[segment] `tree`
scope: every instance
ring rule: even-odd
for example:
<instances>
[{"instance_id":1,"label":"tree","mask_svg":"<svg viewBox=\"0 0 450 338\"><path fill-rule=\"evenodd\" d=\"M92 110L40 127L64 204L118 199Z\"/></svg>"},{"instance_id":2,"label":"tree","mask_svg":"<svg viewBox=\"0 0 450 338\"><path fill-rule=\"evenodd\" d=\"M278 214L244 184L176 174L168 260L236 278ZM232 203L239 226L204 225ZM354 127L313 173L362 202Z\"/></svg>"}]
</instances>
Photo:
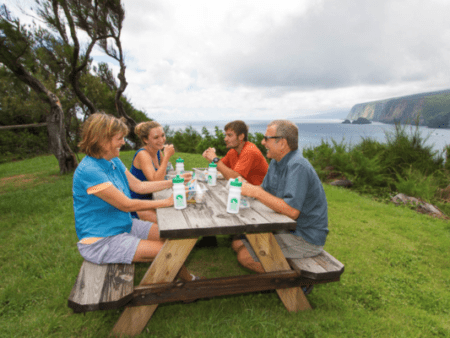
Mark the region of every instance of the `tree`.
<instances>
[{"instance_id":1,"label":"tree","mask_svg":"<svg viewBox=\"0 0 450 338\"><path fill-rule=\"evenodd\" d=\"M80 88L80 75L87 67L92 49L97 43L107 55L119 62L120 68L118 76L120 84L118 87L113 78L109 81L110 89L115 91L114 101L118 115L125 118L133 135L136 122L126 111L123 104L122 95L127 86L125 75L125 62L120 38L125 12L120 0L55 0L44 2L37 0L39 15L50 28L58 32L64 44L71 53L69 57L71 70L69 76L70 81L77 96L88 108L90 115L96 111L96 107ZM77 33L77 28L86 32L90 40L83 55L80 51L80 45ZM71 41L70 42L66 27L69 27Z\"/></svg>"},{"instance_id":2,"label":"tree","mask_svg":"<svg viewBox=\"0 0 450 338\"><path fill-rule=\"evenodd\" d=\"M21 159L39 154L44 154L48 152L48 138L46 130L45 116L48 109L46 104L40 100L37 94L16 77L5 66L0 66L0 98L0 162L5 162L14 158ZM33 127L14 129L3 129L12 125L33 125ZM35 127L36 122L40 125L44 123L45 127Z\"/></svg>"},{"instance_id":3,"label":"tree","mask_svg":"<svg viewBox=\"0 0 450 338\"><path fill-rule=\"evenodd\" d=\"M61 174L71 172L77 167L77 161L66 140L66 133L64 121L64 112L59 97L45 86L43 82L33 75L33 69L38 66L36 63L36 52L39 42L33 34L27 31L25 27L21 25L19 19L13 19L10 14L5 5L0 6L0 61L19 79L36 92L41 100L50 105L50 109L45 117L47 123L47 127L49 139L49 149L54 154L58 161Z\"/></svg>"}]
</instances>

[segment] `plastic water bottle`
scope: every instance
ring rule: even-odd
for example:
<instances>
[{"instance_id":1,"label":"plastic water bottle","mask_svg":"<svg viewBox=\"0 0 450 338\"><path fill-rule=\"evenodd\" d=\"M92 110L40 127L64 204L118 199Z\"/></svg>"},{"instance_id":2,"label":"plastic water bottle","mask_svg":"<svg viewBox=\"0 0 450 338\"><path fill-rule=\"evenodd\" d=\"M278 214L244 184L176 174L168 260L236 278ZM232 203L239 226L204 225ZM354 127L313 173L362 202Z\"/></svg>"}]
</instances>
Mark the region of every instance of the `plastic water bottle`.
<instances>
[{"instance_id":1,"label":"plastic water bottle","mask_svg":"<svg viewBox=\"0 0 450 338\"><path fill-rule=\"evenodd\" d=\"M179 175L183 173L184 171L184 160L182 158L178 158L176 161L176 173Z\"/></svg>"},{"instance_id":2,"label":"plastic water bottle","mask_svg":"<svg viewBox=\"0 0 450 338\"><path fill-rule=\"evenodd\" d=\"M236 178L235 180L230 182L230 187L228 195L227 208L227 212L230 213L238 213L239 211L240 202L241 198L241 191L242 183Z\"/></svg>"},{"instance_id":3,"label":"plastic water bottle","mask_svg":"<svg viewBox=\"0 0 450 338\"><path fill-rule=\"evenodd\" d=\"M216 186L217 182L217 164L213 163L211 163L209 164L208 173L208 184L211 186Z\"/></svg>"},{"instance_id":4,"label":"plastic water bottle","mask_svg":"<svg viewBox=\"0 0 450 338\"><path fill-rule=\"evenodd\" d=\"M166 174L167 174L174 169L172 163L170 162L168 162L166 170Z\"/></svg>"},{"instance_id":5,"label":"plastic water bottle","mask_svg":"<svg viewBox=\"0 0 450 338\"><path fill-rule=\"evenodd\" d=\"M184 184L184 178L183 178L178 175L172 180L173 184L173 191L174 205L175 209L182 209L186 208L187 204L186 199L186 192Z\"/></svg>"}]
</instances>

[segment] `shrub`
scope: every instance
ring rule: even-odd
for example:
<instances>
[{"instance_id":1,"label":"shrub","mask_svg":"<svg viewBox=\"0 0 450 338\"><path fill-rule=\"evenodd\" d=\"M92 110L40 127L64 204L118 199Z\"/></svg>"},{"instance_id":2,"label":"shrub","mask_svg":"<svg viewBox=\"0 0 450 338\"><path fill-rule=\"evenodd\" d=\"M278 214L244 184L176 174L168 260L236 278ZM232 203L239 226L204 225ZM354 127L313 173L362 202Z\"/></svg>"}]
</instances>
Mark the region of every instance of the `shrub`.
<instances>
[{"instance_id":1,"label":"shrub","mask_svg":"<svg viewBox=\"0 0 450 338\"><path fill-rule=\"evenodd\" d=\"M215 136L212 136L209 132L206 127L202 127L202 139L196 147L198 153L203 153L207 148L212 147L216 149L216 154L219 156L223 156L226 154L227 150L224 139L225 137L222 130L220 130L218 126L215 126Z\"/></svg>"},{"instance_id":2,"label":"shrub","mask_svg":"<svg viewBox=\"0 0 450 338\"><path fill-rule=\"evenodd\" d=\"M403 174L396 173L397 182L395 184L396 190L409 196L413 196L429 202L433 199L437 191L438 191L439 185L433 174L426 176L418 170L414 169L411 166L409 169L404 171Z\"/></svg>"},{"instance_id":3,"label":"shrub","mask_svg":"<svg viewBox=\"0 0 450 338\"><path fill-rule=\"evenodd\" d=\"M349 172L353 171L354 177L353 182L356 188L363 188L369 186L372 188L378 188L385 187L389 186L392 181L389 176L385 174L383 169L378 155L371 157L369 157L359 149L353 149L350 154L351 154L349 165L350 169Z\"/></svg>"},{"instance_id":4,"label":"shrub","mask_svg":"<svg viewBox=\"0 0 450 338\"><path fill-rule=\"evenodd\" d=\"M17 130L2 130L0 133L0 163L10 161L13 159L22 159L34 157L40 155L49 153L48 146L48 137L46 128L30 128L23 130L15 131Z\"/></svg>"},{"instance_id":5,"label":"shrub","mask_svg":"<svg viewBox=\"0 0 450 338\"><path fill-rule=\"evenodd\" d=\"M198 144L202 138L200 134L195 130L194 130L192 126L189 126L185 128L184 132L180 131L176 131L173 137L173 144L177 152L196 153L196 148Z\"/></svg>"},{"instance_id":6,"label":"shrub","mask_svg":"<svg viewBox=\"0 0 450 338\"><path fill-rule=\"evenodd\" d=\"M414 132L410 135L406 132L404 125L396 124L393 133L386 132L387 143L382 160L383 164L393 178L396 178L396 173L406 170L412 166L415 170L419 171L424 175L430 175L437 171L442 169L444 160L437 152L432 150L432 146L424 145L429 136L424 138L421 135L417 125Z\"/></svg>"}]
</instances>

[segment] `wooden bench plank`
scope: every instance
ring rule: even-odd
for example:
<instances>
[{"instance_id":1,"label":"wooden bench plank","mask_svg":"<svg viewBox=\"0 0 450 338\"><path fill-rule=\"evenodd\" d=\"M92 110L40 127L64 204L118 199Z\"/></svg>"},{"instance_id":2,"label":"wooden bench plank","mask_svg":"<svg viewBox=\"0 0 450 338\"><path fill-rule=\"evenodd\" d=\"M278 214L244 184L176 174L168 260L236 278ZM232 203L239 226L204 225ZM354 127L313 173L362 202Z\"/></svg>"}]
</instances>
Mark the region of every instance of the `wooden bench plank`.
<instances>
[{"instance_id":1,"label":"wooden bench plank","mask_svg":"<svg viewBox=\"0 0 450 338\"><path fill-rule=\"evenodd\" d=\"M204 298L211 298L213 297L268 290L290 288L307 285L333 282L330 280L312 281L300 275L293 269L288 271L279 271L260 274L215 278L184 282L179 281L171 283L157 284L147 285L135 287L133 298L126 306L137 306L180 301L189 301Z\"/></svg>"},{"instance_id":2,"label":"wooden bench plank","mask_svg":"<svg viewBox=\"0 0 450 338\"><path fill-rule=\"evenodd\" d=\"M292 268L298 272L304 277L309 278L314 280L318 280L338 278L344 271L344 265L331 255L324 250L322 253L314 257L301 259L287 259Z\"/></svg>"},{"instance_id":3,"label":"wooden bench plank","mask_svg":"<svg viewBox=\"0 0 450 338\"><path fill-rule=\"evenodd\" d=\"M80 269L77 279L68 299L68 306L76 312L82 312L109 309L120 308L132 298L134 287L134 264L105 264L99 265L84 261Z\"/></svg>"}]
</instances>

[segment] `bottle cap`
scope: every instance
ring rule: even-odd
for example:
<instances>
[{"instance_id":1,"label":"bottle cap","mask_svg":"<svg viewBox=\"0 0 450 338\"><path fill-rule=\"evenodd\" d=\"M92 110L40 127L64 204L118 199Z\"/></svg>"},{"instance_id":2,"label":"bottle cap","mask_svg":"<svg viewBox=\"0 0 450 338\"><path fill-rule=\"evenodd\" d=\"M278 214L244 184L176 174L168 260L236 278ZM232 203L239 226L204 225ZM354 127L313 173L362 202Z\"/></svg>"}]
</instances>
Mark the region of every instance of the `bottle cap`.
<instances>
[{"instance_id":1,"label":"bottle cap","mask_svg":"<svg viewBox=\"0 0 450 338\"><path fill-rule=\"evenodd\" d=\"M176 161L176 163L184 163L184 160L182 158L178 158Z\"/></svg>"},{"instance_id":2,"label":"bottle cap","mask_svg":"<svg viewBox=\"0 0 450 338\"><path fill-rule=\"evenodd\" d=\"M172 179L173 184L182 183L184 183L184 178L183 178L178 175L176 175L176 177Z\"/></svg>"},{"instance_id":3,"label":"bottle cap","mask_svg":"<svg viewBox=\"0 0 450 338\"><path fill-rule=\"evenodd\" d=\"M231 186L240 187L242 186L242 181L241 183L237 177L235 180L230 182L230 184Z\"/></svg>"},{"instance_id":4,"label":"bottle cap","mask_svg":"<svg viewBox=\"0 0 450 338\"><path fill-rule=\"evenodd\" d=\"M214 168L217 167L217 164L213 163L210 163L209 166L210 167Z\"/></svg>"}]
</instances>

